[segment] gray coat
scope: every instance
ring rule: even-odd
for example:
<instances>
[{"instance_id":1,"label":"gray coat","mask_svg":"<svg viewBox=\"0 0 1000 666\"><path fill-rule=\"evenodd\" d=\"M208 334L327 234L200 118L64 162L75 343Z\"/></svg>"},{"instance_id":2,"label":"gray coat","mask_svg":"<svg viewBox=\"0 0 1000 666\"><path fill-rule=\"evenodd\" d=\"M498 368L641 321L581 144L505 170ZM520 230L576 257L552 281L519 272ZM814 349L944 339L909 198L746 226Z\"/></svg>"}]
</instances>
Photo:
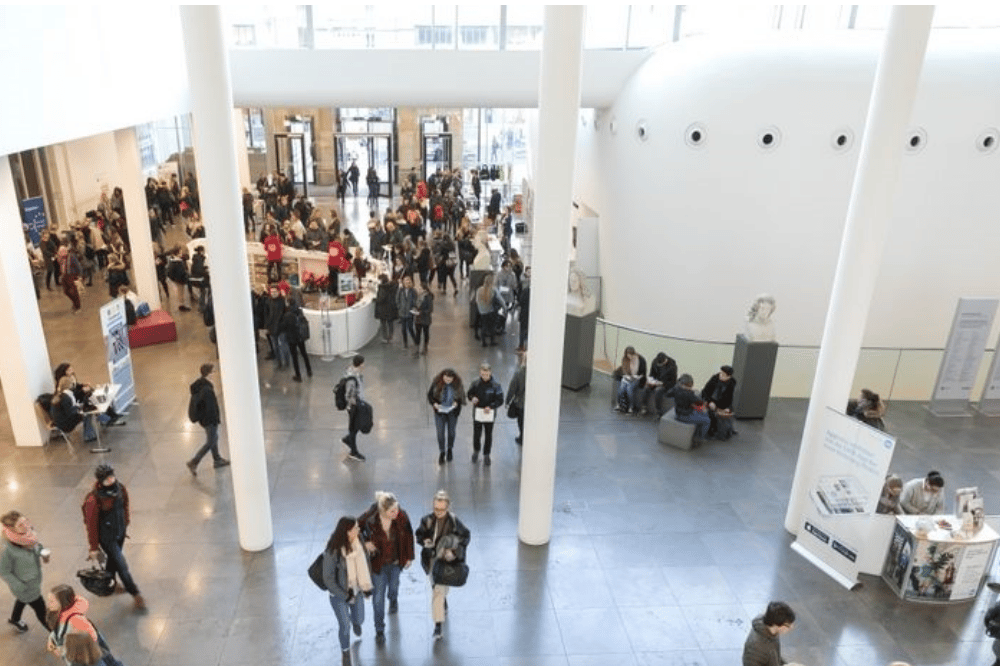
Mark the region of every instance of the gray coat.
<instances>
[{"instance_id":1,"label":"gray coat","mask_svg":"<svg viewBox=\"0 0 1000 666\"><path fill-rule=\"evenodd\" d=\"M41 597L41 585L42 575L39 551L42 547L32 548L23 547L12 543L4 539L5 547L0 557L0 575L7 584L15 597L21 602L29 603Z\"/></svg>"}]
</instances>

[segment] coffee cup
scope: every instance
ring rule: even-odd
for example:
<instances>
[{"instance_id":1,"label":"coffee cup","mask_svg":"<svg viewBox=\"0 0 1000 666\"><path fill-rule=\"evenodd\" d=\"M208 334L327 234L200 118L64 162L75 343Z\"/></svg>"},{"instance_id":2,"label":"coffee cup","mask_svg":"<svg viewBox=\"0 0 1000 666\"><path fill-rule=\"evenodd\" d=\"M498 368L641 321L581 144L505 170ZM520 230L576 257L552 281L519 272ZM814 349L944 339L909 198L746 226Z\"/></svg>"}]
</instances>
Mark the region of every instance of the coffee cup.
<instances>
[{"instance_id":1,"label":"coffee cup","mask_svg":"<svg viewBox=\"0 0 1000 666\"><path fill-rule=\"evenodd\" d=\"M51 550L48 548L44 548L39 551L40 558L41 557L44 563L48 563L50 559L51 554Z\"/></svg>"}]
</instances>

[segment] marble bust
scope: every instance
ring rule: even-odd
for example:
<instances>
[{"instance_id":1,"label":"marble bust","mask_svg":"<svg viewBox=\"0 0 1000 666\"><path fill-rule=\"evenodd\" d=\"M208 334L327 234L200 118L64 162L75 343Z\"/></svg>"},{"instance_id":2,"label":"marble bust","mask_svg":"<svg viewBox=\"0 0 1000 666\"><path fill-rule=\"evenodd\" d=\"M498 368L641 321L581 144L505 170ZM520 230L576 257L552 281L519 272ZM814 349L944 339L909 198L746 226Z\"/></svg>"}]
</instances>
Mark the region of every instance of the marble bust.
<instances>
[{"instance_id":1,"label":"marble bust","mask_svg":"<svg viewBox=\"0 0 1000 666\"><path fill-rule=\"evenodd\" d=\"M597 296L591 291L586 282L586 276L577 266L571 266L568 275L567 300L567 313L576 316L584 316L597 310Z\"/></svg>"},{"instance_id":2,"label":"marble bust","mask_svg":"<svg viewBox=\"0 0 1000 666\"><path fill-rule=\"evenodd\" d=\"M775 298L769 294L760 294L753 302L747 314L747 319L745 329L745 337L752 342L772 342L776 340L775 326L772 319L776 306Z\"/></svg>"}]
</instances>

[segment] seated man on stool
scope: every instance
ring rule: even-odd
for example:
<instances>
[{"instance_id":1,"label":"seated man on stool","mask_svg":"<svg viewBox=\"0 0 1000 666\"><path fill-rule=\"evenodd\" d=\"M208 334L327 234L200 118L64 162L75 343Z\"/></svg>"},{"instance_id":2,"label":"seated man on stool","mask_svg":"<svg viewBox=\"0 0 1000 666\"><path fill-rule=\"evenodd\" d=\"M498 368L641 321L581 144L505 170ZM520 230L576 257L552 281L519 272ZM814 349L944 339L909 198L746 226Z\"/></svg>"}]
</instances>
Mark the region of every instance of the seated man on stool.
<instances>
[{"instance_id":1,"label":"seated man on stool","mask_svg":"<svg viewBox=\"0 0 1000 666\"><path fill-rule=\"evenodd\" d=\"M732 429L732 406L736 381L733 377L733 368L728 365L722 365L718 373L710 378L701 392L702 399L706 402L711 423L708 433L709 438L718 436L719 439L726 440L736 431Z\"/></svg>"},{"instance_id":2,"label":"seated man on stool","mask_svg":"<svg viewBox=\"0 0 1000 666\"><path fill-rule=\"evenodd\" d=\"M694 441L700 442L706 439L708 429L711 423L710 417L705 413L704 401L693 391L693 377L686 373L681 375L674 387L667 392L668 396L673 398L675 402L675 417L678 422L695 424L697 427L694 434Z\"/></svg>"},{"instance_id":3,"label":"seated man on stool","mask_svg":"<svg viewBox=\"0 0 1000 666\"><path fill-rule=\"evenodd\" d=\"M656 415L661 416L666 411L663 407L663 399L666 394L677 383L677 366L676 361L663 352L659 352L654 359L647 378L645 388L640 400L641 408L640 415L646 415L650 393L653 397Z\"/></svg>"}]
</instances>

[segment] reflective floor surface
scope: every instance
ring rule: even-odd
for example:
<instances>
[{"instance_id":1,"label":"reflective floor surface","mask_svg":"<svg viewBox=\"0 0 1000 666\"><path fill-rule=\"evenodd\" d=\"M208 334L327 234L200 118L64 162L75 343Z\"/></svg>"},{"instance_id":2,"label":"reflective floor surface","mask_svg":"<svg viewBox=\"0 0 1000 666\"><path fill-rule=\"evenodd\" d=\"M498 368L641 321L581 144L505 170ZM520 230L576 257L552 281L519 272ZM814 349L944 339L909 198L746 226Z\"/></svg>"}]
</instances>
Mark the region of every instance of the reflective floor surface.
<instances>
[{"instance_id":1,"label":"reflective floor surface","mask_svg":"<svg viewBox=\"0 0 1000 666\"><path fill-rule=\"evenodd\" d=\"M429 585L417 566L403 573L399 615L389 616L386 645L375 645L369 605L363 636L351 645L355 664L502 666L732 666L738 663L750 620L773 598L788 601L799 615L794 630L783 639L785 658L813 666L881 666L897 658L917 664L990 664L992 656L981 618L996 596L986 589L973 603L938 608L899 601L878 578L865 577L859 590L847 591L790 550L782 524L806 407L805 400L774 399L765 420L738 423L739 437L686 452L658 445L653 419L623 416L610 411L610 378L596 374L590 387L576 393L563 390L552 539L546 547L524 546L517 539L520 451L513 441L517 425L505 418L497 425L492 468L471 464L471 416L461 414L455 462L439 468L434 426L425 393L432 375L449 365L470 381L482 359L490 361L505 388L514 368L516 337L508 335L497 348L481 349L467 327L464 287L459 296L437 295L429 354L415 359L398 344L365 346L367 394L375 407L376 429L359 440L368 462L349 461L340 440L347 418L334 408L332 388L348 361L313 359L314 377L299 385L260 354L259 371L275 545L260 553L243 552L238 545L231 469L212 470L205 460L196 478L183 465L204 439L202 430L186 421L188 387L200 364L216 357L196 313L177 313L179 342L133 351L139 400L125 426L105 433L113 452L99 456L58 442L41 449L16 449L5 418L0 433L0 509L26 512L55 556L45 568L45 586L74 581L88 551L79 508L97 462L110 462L131 493L133 519L125 553L149 607L145 614L133 613L128 595L91 599L91 617L127 666L290 665L339 664L336 623L326 599L304 573L341 514L357 514L370 504L375 490L393 490L414 521L430 509L432 493L443 487L453 496L453 508L472 531L469 584L452 592L443 641L432 642ZM891 403L887 424L900 438L892 469L908 479L937 467L950 485L979 485L991 509L1000 488L995 419L934 419L919 404ZM52 363L70 359L82 380L106 379L96 308L102 297L95 288L85 299L86 314L73 317L61 292L44 292L40 302ZM0 624L0 666L55 663L44 651L44 633L28 611L26 635ZM223 455L231 447L223 430ZM0 606L12 602L3 589ZM649 359L659 350L639 350Z\"/></svg>"}]
</instances>

